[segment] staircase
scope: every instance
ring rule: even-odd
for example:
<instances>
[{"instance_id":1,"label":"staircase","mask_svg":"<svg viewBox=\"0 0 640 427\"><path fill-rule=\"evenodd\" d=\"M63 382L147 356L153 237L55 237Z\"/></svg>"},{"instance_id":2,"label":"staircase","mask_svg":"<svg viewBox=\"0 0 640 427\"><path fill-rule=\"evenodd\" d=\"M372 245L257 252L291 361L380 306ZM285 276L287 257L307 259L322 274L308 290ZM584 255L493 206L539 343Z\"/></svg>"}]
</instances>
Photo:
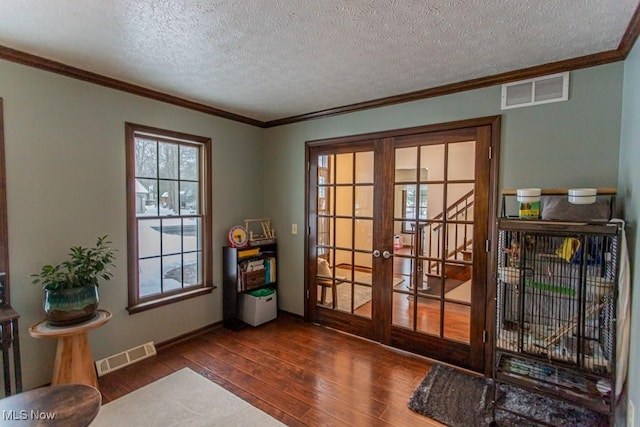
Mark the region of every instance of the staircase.
<instances>
[{"instance_id":1,"label":"staircase","mask_svg":"<svg viewBox=\"0 0 640 427\"><path fill-rule=\"evenodd\" d=\"M449 247L454 246L446 253L446 261L457 262L461 263L456 265L446 264L445 271L441 272L441 263L436 261L430 261L428 265L427 274L431 276L441 277L444 273L445 278L451 278L465 281L471 279L472 269L471 263L472 258L473 233L466 230L469 228L467 222L473 220L472 213L472 209L474 205L474 190L471 190L450 205L441 213L432 218L436 221L445 219L448 221L458 221L466 223L455 223L455 228L449 228ZM429 222L425 227L424 231L429 237L429 242L436 238L438 242L442 231L442 223ZM429 258L441 258L440 246L434 254L430 244L426 254Z\"/></svg>"}]
</instances>

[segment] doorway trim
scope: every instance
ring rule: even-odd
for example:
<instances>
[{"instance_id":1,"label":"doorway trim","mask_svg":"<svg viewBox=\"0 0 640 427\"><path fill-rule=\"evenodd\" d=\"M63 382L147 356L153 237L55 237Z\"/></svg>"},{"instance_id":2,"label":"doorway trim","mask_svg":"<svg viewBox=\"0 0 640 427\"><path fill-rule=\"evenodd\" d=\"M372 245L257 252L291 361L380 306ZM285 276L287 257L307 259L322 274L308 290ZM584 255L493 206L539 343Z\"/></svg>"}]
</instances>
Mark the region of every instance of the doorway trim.
<instances>
[{"instance_id":1,"label":"doorway trim","mask_svg":"<svg viewBox=\"0 0 640 427\"><path fill-rule=\"evenodd\" d=\"M310 213L310 167L311 163L310 154L312 148L328 145L338 146L342 145L347 146L368 140L407 136L431 132L448 131L464 128L485 126L489 127L491 134L491 142L489 155L490 163L489 189L487 189L489 209L488 216L488 247L486 273L486 283L490 283L495 276L494 266L491 260L496 259L495 246L496 221L498 209L498 192L501 116L497 115L464 120L413 127L323 139L305 141L305 161L306 165L305 184L305 205L304 272L304 290L305 300L304 319L308 322L312 321L311 313L316 302L311 299L311 278L308 274L311 270L309 247ZM493 286L486 286L484 325L486 339L484 349L484 374L490 374L492 365L492 354L491 344L494 332L495 290Z\"/></svg>"}]
</instances>

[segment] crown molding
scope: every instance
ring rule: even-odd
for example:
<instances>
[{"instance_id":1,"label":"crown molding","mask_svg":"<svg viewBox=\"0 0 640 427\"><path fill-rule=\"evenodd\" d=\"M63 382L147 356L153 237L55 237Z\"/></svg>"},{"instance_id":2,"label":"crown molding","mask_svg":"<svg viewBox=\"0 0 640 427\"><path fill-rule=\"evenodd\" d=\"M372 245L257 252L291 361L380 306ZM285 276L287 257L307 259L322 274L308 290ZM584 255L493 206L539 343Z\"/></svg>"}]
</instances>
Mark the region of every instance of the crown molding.
<instances>
[{"instance_id":1,"label":"crown molding","mask_svg":"<svg viewBox=\"0 0 640 427\"><path fill-rule=\"evenodd\" d=\"M599 53L546 64L475 79L445 85L374 100L338 107L286 118L268 121L264 124L266 128L274 127L309 120L322 118L369 109L382 107L440 96L492 86L525 79L600 65L622 60L625 58L617 49Z\"/></svg>"},{"instance_id":2,"label":"crown molding","mask_svg":"<svg viewBox=\"0 0 640 427\"><path fill-rule=\"evenodd\" d=\"M623 36L619 45L618 50L623 54L625 59L629 54L638 38L640 34L640 5L638 5Z\"/></svg>"},{"instance_id":3,"label":"crown molding","mask_svg":"<svg viewBox=\"0 0 640 427\"><path fill-rule=\"evenodd\" d=\"M182 98L112 78L71 66L55 61L0 45L0 58L20 64L40 69L114 89L186 108L219 117L263 128L264 122Z\"/></svg>"},{"instance_id":4,"label":"crown molding","mask_svg":"<svg viewBox=\"0 0 640 427\"><path fill-rule=\"evenodd\" d=\"M628 56L640 34L640 5L638 5L620 42L617 49L508 72L392 96L268 121L261 121L175 96L122 81L0 45L0 58L17 63L70 77L182 107L207 114L262 128L268 128L328 117L419 100L497 85L519 80L532 78L560 72L570 71L624 60Z\"/></svg>"}]
</instances>

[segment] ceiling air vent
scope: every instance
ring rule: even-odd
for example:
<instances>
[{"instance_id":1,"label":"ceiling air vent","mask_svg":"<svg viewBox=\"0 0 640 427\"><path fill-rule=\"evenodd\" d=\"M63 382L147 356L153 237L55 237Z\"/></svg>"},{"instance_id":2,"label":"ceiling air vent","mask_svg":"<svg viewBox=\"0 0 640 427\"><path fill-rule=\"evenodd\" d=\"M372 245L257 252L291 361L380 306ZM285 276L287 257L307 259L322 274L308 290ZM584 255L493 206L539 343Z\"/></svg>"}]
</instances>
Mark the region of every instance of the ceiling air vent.
<instances>
[{"instance_id":1,"label":"ceiling air vent","mask_svg":"<svg viewBox=\"0 0 640 427\"><path fill-rule=\"evenodd\" d=\"M569 72L557 74L509 83L502 85L502 110L507 109L568 100L569 84Z\"/></svg>"}]
</instances>

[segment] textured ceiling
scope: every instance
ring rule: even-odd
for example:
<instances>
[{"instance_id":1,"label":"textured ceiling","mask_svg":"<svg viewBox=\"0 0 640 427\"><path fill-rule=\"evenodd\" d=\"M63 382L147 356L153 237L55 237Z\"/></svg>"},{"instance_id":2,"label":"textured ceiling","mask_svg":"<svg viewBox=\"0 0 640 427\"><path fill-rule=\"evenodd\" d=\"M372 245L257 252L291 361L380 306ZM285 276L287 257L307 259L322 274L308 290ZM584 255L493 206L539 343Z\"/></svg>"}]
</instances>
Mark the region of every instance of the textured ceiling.
<instances>
[{"instance_id":1,"label":"textured ceiling","mask_svg":"<svg viewBox=\"0 0 640 427\"><path fill-rule=\"evenodd\" d=\"M326 0L239 0L233 1L169 0L4 0L0 2L0 45L37 55L85 70L262 121L278 119L430 88L590 54L616 49L638 4L638 0Z\"/></svg>"}]
</instances>

